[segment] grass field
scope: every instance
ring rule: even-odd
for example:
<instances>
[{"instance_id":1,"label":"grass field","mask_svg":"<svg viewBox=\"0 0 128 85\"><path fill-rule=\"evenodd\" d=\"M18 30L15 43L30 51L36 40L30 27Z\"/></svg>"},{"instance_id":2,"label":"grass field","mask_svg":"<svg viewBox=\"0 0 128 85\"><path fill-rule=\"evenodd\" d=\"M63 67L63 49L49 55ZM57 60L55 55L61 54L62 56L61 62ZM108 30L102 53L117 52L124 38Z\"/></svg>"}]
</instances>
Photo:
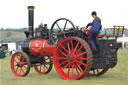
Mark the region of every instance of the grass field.
<instances>
[{"instance_id":1,"label":"grass field","mask_svg":"<svg viewBox=\"0 0 128 85\"><path fill-rule=\"evenodd\" d=\"M10 36L7 36L8 31L0 31L0 39L3 40L16 40L25 39L25 34L22 32L18 32L10 31L11 35L10 33Z\"/></svg>"},{"instance_id":2,"label":"grass field","mask_svg":"<svg viewBox=\"0 0 128 85\"><path fill-rule=\"evenodd\" d=\"M18 77L14 76L10 68L10 61L11 57L7 57L4 59L0 59L0 85L128 85L128 50L119 50L118 53L118 62L116 67L112 69L111 69L105 74L99 77L85 77L80 80L73 80L71 81L62 79L57 73L53 67L52 71L49 74L45 75L40 75L35 72L33 68L31 68L31 70L29 74L25 77Z\"/></svg>"}]
</instances>

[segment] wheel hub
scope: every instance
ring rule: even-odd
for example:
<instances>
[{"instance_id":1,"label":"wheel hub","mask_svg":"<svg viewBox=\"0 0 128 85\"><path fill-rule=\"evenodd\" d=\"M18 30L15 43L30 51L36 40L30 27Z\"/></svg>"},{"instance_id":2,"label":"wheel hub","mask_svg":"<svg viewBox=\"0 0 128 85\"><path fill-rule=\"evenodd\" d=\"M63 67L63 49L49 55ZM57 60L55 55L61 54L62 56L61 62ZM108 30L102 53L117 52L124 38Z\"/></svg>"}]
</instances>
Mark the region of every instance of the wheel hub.
<instances>
[{"instance_id":1,"label":"wheel hub","mask_svg":"<svg viewBox=\"0 0 128 85\"><path fill-rule=\"evenodd\" d=\"M68 57L69 61L73 61L74 57L73 59L73 56L70 56Z\"/></svg>"},{"instance_id":2,"label":"wheel hub","mask_svg":"<svg viewBox=\"0 0 128 85\"><path fill-rule=\"evenodd\" d=\"M17 66L20 67L24 66L24 63L23 62L19 62L18 61Z\"/></svg>"},{"instance_id":3,"label":"wheel hub","mask_svg":"<svg viewBox=\"0 0 128 85\"><path fill-rule=\"evenodd\" d=\"M18 68L20 65L19 61L17 64Z\"/></svg>"}]
</instances>

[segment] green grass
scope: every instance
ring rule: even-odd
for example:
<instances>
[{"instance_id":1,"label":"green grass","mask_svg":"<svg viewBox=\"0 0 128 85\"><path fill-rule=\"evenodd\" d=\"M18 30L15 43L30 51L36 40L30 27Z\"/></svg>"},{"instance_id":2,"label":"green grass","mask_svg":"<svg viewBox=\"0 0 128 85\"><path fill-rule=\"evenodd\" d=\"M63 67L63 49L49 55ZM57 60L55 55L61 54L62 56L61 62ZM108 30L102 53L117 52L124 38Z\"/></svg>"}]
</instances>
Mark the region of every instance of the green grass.
<instances>
[{"instance_id":1,"label":"green grass","mask_svg":"<svg viewBox=\"0 0 128 85\"><path fill-rule=\"evenodd\" d=\"M40 75L35 72L33 68L31 68L31 70L29 74L25 77L18 77L14 76L10 68L10 61L11 57L6 57L5 59L1 59L0 62L0 85L128 85L128 50L119 50L118 53L118 62L116 67L112 69L111 69L105 74L99 77L85 77L80 80L73 80L71 81L62 79L57 73L53 67L52 71L49 74L45 75Z\"/></svg>"},{"instance_id":2,"label":"green grass","mask_svg":"<svg viewBox=\"0 0 128 85\"><path fill-rule=\"evenodd\" d=\"M11 36L7 36L8 31L0 31L0 40L16 40L25 39L25 34L22 32L9 31L11 32Z\"/></svg>"}]
</instances>

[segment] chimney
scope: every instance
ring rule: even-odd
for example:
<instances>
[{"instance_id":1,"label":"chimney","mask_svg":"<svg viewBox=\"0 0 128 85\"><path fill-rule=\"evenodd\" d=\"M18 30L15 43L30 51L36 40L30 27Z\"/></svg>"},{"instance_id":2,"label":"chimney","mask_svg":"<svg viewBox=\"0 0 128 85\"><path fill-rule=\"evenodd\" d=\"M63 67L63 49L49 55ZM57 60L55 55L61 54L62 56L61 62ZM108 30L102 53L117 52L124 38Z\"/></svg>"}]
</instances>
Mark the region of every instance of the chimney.
<instances>
[{"instance_id":1,"label":"chimney","mask_svg":"<svg viewBox=\"0 0 128 85\"><path fill-rule=\"evenodd\" d=\"M28 6L28 20L29 32L29 38L32 38L34 35L34 6Z\"/></svg>"}]
</instances>

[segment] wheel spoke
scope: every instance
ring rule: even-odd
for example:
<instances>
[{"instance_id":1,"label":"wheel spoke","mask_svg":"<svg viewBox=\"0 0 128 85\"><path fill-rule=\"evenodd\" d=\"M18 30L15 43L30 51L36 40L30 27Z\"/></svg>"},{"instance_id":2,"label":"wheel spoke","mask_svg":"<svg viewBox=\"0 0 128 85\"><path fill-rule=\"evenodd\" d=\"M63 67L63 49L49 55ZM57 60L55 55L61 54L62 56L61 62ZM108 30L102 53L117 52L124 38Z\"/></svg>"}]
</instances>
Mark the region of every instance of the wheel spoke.
<instances>
[{"instance_id":1,"label":"wheel spoke","mask_svg":"<svg viewBox=\"0 0 128 85\"><path fill-rule=\"evenodd\" d=\"M69 55L69 53L66 48L62 45L59 45L66 51Z\"/></svg>"},{"instance_id":2,"label":"wheel spoke","mask_svg":"<svg viewBox=\"0 0 128 85\"><path fill-rule=\"evenodd\" d=\"M16 72L17 72L19 67L17 65Z\"/></svg>"},{"instance_id":3,"label":"wheel spoke","mask_svg":"<svg viewBox=\"0 0 128 85\"><path fill-rule=\"evenodd\" d=\"M27 67L24 65L23 67L27 70Z\"/></svg>"},{"instance_id":4,"label":"wheel spoke","mask_svg":"<svg viewBox=\"0 0 128 85\"><path fill-rule=\"evenodd\" d=\"M71 49L70 48L69 41L67 42L69 54L71 54Z\"/></svg>"},{"instance_id":5,"label":"wheel spoke","mask_svg":"<svg viewBox=\"0 0 128 85\"><path fill-rule=\"evenodd\" d=\"M14 61L15 63L19 63L15 60Z\"/></svg>"},{"instance_id":6,"label":"wheel spoke","mask_svg":"<svg viewBox=\"0 0 128 85\"><path fill-rule=\"evenodd\" d=\"M79 61L76 61L76 62L81 64L85 66L87 66L87 64L85 64Z\"/></svg>"},{"instance_id":7,"label":"wheel spoke","mask_svg":"<svg viewBox=\"0 0 128 85\"><path fill-rule=\"evenodd\" d=\"M25 73L23 69L22 68L21 66L21 72L22 70L23 74Z\"/></svg>"},{"instance_id":8,"label":"wheel spoke","mask_svg":"<svg viewBox=\"0 0 128 85\"><path fill-rule=\"evenodd\" d=\"M22 63L25 64L27 64L27 62Z\"/></svg>"},{"instance_id":9,"label":"wheel spoke","mask_svg":"<svg viewBox=\"0 0 128 85\"><path fill-rule=\"evenodd\" d=\"M93 70L93 74L95 74L95 70Z\"/></svg>"},{"instance_id":10,"label":"wheel spoke","mask_svg":"<svg viewBox=\"0 0 128 85\"><path fill-rule=\"evenodd\" d=\"M74 65L72 65L72 68L71 77L73 77L73 73Z\"/></svg>"},{"instance_id":11,"label":"wheel spoke","mask_svg":"<svg viewBox=\"0 0 128 85\"><path fill-rule=\"evenodd\" d=\"M49 69L45 64L44 67L48 70Z\"/></svg>"},{"instance_id":12,"label":"wheel spoke","mask_svg":"<svg viewBox=\"0 0 128 85\"><path fill-rule=\"evenodd\" d=\"M45 64L43 67L43 72L45 72Z\"/></svg>"},{"instance_id":13,"label":"wheel spoke","mask_svg":"<svg viewBox=\"0 0 128 85\"><path fill-rule=\"evenodd\" d=\"M19 74L21 74L21 68L20 66L20 70Z\"/></svg>"},{"instance_id":14,"label":"wheel spoke","mask_svg":"<svg viewBox=\"0 0 128 85\"><path fill-rule=\"evenodd\" d=\"M66 63L67 62L69 61L67 60L63 62L58 65L60 66Z\"/></svg>"},{"instance_id":15,"label":"wheel spoke","mask_svg":"<svg viewBox=\"0 0 128 85\"><path fill-rule=\"evenodd\" d=\"M99 69L95 69L97 70L97 74L99 74Z\"/></svg>"},{"instance_id":16,"label":"wheel spoke","mask_svg":"<svg viewBox=\"0 0 128 85\"><path fill-rule=\"evenodd\" d=\"M67 25L67 19L64 26L64 31Z\"/></svg>"},{"instance_id":17,"label":"wheel spoke","mask_svg":"<svg viewBox=\"0 0 128 85\"><path fill-rule=\"evenodd\" d=\"M60 50L60 53L67 57L69 55L67 55L63 52Z\"/></svg>"},{"instance_id":18,"label":"wheel spoke","mask_svg":"<svg viewBox=\"0 0 128 85\"><path fill-rule=\"evenodd\" d=\"M60 31L61 31L61 29L59 25L58 24L57 22L56 24Z\"/></svg>"},{"instance_id":19,"label":"wheel spoke","mask_svg":"<svg viewBox=\"0 0 128 85\"><path fill-rule=\"evenodd\" d=\"M40 72L42 68L42 65L40 65Z\"/></svg>"},{"instance_id":20,"label":"wheel spoke","mask_svg":"<svg viewBox=\"0 0 128 85\"><path fill-rule=\"evenodd\" d=\"M72 53L74 49L73 44L73 40L71 40L71 41Z\"/></svg>"},{"instance_id":21,"label":"wheel spoke","mask_svg":"<svg viewBox=\"0 0 128 85\"><path fill-rule=\"evenodd\" d=\"M67 63L63 68L62 70L63 70L71 63Z\"/></svg>"},{"instance_id":22,"label":"wheel spoke","mask_svg":"<svg viewBox=\"0 0 128 85\"><path fill-rule=\"evenodd\" d=\"M80 74L75 64L73 64L75 68L78 75L80 75Z\"/></svg>"},{"instance_id":23,"label":"wheel spoke","mask_svg":"<svg viewBox=\"0 0 128 85\"><path fill-rule=\"evenodd\" d=\"M79 60L88 60L88 58L76 58Z\"/></svg>"},{"instance_id":24,"label":"wheel spoke","mask_svg":"<svg viewBox=\"0 0 128 85\"><path fill-rule=\"evenodd\" d=\"M58 57L55 59L63 59L61 60L66 59L67 59L67 57Z\"/></svg>"},{"instance_id":25,"label":"wheel spoke","mask_svg":"<svg viewBox=\"0 0 128 85\"><path fill-rule=\"evenodd\" d=\"M83 46L81 45L79 49L77 50L76 54L77 56Z\"/></svg>"},{"instance_id":26,"label":"wheel spoke","mask_svg":"<svg viewBox=\"0 0 128 85\"><path fill-rule=\"evenodd\" d=\"M79 54L78 53L77 57L81 56L85 54L87 54L87 52L84 52Z\"/></svg>"},{"instance_id":27,"label":"wheel spoke","mask_svg":"<svg viewBox=\"0 0 128 85\"><path fill-rule=\"evenodd\" d=\"M78 47L79 43L79 42L78 42L73 52L73 55Z\"/></svg>"},{"instance_id":28,"label":"wheel spoke","mask_svg":"<svg viewBox=\"0 0 128 85\"><path fill-rule=\"evenodd\" d=\"M91 72L87 74L89 74L90 77L90 75L93 76L98 76L102 75L106 72L107 72L108 69L106 68L104 69L94 69L90 71Z\"/></svg>"},{"instance_id":29,"label":"wheel spoke","mask_svg":"<svg viewBox=\"0 0 128 85\"><path fill-rule=\"evenodd\" d=\"M78 67L82 73L84 72L78 63L76 63Z\"/></svg>"},{"instance_id":30,"label":"wheel spoke","mask_svg":"<svg viewBox=\"0 0 128 85\"><path fill-rule=\"evenodd\" d=\"M24 61L25 57L23 57L22 62Z\"/></svg>"},{"instance_id":31,"label":"wheel spoke","mask_svg":"<svg viewBox=\"0 0 128 85\"><path fill-rule=\"evenodd\" d=\"M68 77L69 76L71 64L69 64L68 71L67 72Z\"/></svg>"},{"instance_id":32,"label":"wheel spoke","mask_svg":"<svg viewBox=\"0 0 128 85\"><path fill-rule=\"evenodd\" d=\"M17 56L16 56L19 61L20 61L20 58Z\"/></svg>"}]
</instances>

